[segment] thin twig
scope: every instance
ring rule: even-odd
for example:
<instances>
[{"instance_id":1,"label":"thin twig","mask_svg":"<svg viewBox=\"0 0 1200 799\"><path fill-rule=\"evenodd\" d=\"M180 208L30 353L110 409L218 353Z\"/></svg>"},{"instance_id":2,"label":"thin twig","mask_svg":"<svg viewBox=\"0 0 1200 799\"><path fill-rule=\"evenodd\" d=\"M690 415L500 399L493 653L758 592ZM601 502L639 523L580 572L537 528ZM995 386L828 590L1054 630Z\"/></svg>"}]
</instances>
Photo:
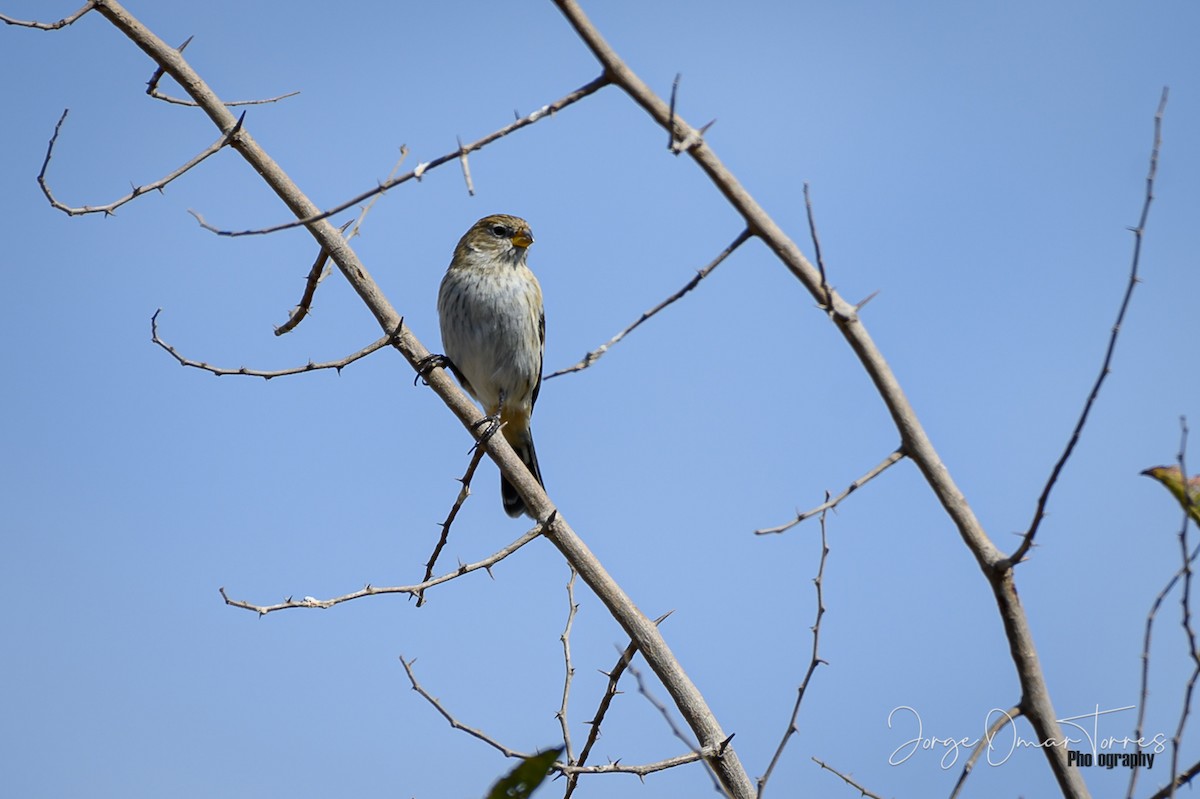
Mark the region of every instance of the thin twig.
<instances>
[{"instance_id":1,"label":"thin twig","mask_svg":"<svg viewBox=\"0 0 1200 799\"><path fill-rule=\"evenodd\" d=\"M827 280L827 274L814 214L813 204L811 198L809 182L805 181L803 185L803 191L806 209L806 213L817 265L820 275L820 285L825 297L824 306L825 310L832 310L832 298Z\"/></svg>"},{"instance_id":2,"label":"thin twig","mask_svg":"<svg viewBox=\"0 0 1200 799\"><path fill-rule=\"evenodd\" d=\"M951 794L949 799L957 799L967 779L979 757L990 745L995 736L1001 728L1008 724L1012 724L1015 720L1023 715L1020 705L1015 705L996 719L988 729L983 737L978 741L971 754L967 760Z\"/></svg>"},{"instance_id":3,"label":"thin twig","mask_svg":"<svg viewBox=\"0 0 1200 799\"><path fill-rule=\"evenodd\" d=\"M675 115L676 99L679 86L681 79L681 73L676 73L672 85L669 104L670 117L667 127L669 136L668 145L668 149L677 154L675 147L677 139L675 131Z\"/></svg>"},{"instance_id":4,"label":"thin twig","mask_svg":"<svg viewBox=\"0 0 1200 799\"><path fill-rule=\"evenodd\" d=\"M161 64L154 72L147 84L146 94L154 98L172 104L193 107L200 107L194 100L187 100L173 97L159 91L158 85L165 73L165 69ZM235 101L227 101L223 104L228 107L269 104L298 95L300 91L294 91L266 99ZM190 37L175 50L181 54L192 41L194 37Z\"/></svg>"},{"instance_id":5,"label":"thin twig","mask_svg":"<svg viewBox=\"0 0 1200 799\"><path fill-rule=\"evenodd\" d=\"M1173 797L1177 788L1189 783L1198 774L1200 774L1200 762L1196 762L1185 771L1173 778L1167 786L1164 786L1146 799L1167 799L1167 797Z\"/></svg>"},{"instance_id":6,"label":"thin twig","mask_svg":"<svg viewBox=\"0 0 1200 799\"><path fill-rule=\"evenodd\" d=\"M600 766L576 766L570 763L556 762L550 768L574 778L582 774L613 774L618 773L631 774L642 777L648 774L695 762L701 758L696 752L686 754L646 764L636 765L627 765L619 763L611 763ZM440 701L426 690L417 680L412 666L416 659L406 660L401 655L400 660L405 670L413 690L425 699L452 727L480 740L510 758L526 759L532 755L509 748L483 731L460 722Z\"/></svg>"},{"instance_id":7,"label":"thin twig","mask_svg":"<svg viewBox=\"0 0 1200 799\"><path fill-rule=\"evenodd\" d=\"M451 527L464 503L470 494L471 481L485 453L483 447L472 447L473 455L465 472L459 480L460 484L460 489L454 503L441 525L441 533L439 539L427 563L423 580L428 581L431 577L439 557L448 540ZM417 607L421 607L425 604L424 588L417 592Z\"/></svg>"},{"instance_id":8,"label":"thin twig","mask_svg":"<svg viewBox=\"0 0 1200 799\"><path fill-rule=\"evenodd\" d=\"M368 346L337 361L318 363L310 361L302 366L272 371L256 370L245 367L234 369L213 366L205 362L191 360L181 355L175 348L164 341L158 334L157 319L162 310L160 307L152 316L152 342L159 346L171 355L182 366L194 368L219 376L229 376L233 375L257 377L269 380L273 378L311 372L326 369L334 369L339 372L348 365L387 346L393 341L395 334L383 337Z\"/></svg>"},{"instance_id":9,"label":"thin twig","mask_svg":"<svg viewBox=\"0 0 1200 799\"><path fill-rule=\"evenodd\" d=\"M1082 431L1102 386L1110 372L1110 368L1123 321L1135 287L1139 281L1138 275L1143 238L1151 204L1154 198L1154 186L1160 152L1162 123L1168 96L1168 89L1164 87L1154 119L1154 136L1141 215L1137 227L1131 229L1135 239L1129 278L1116 320L1113 326L1100 371L1086 400L1082 411L1064 451L1053 468L1038 500L1032 521L1020 544L1007 560L1008 564L1014 565L1023 561L1032 545L1039 527L1045 516L1045 509L1054 486L1081 437Z\"/></svg>"},{"instance_id":10,"label":"thin twig","mask_svg":"<svg viewBox=\"0 0 1200 799\"><path fill-rule=\"evenodd\" d=\"M651 693L641 671L633 666L632 663L627 663L626 668L634 677L637 683L639 693L658 710L676 738L683 742L692 752L699 755L703 754L701 747L688 737L675 722L668 708ZM706 770L713 782L715 790L719 793L724 794L720 781L710 766ZM709 762L704 760L706 767Z\"/></svg>"},{"instance_id":11,"label":"thin twig","mask_svg":"<svg viewBox=\"0 0 1200 799\"><path fill-rule=\"evenodd\" d=\"M456 137L459 145L461 167L469 196L474 196L475 193L468 160L468 153L463 147L461 137Z\"/></svg>"},{"instance_id":12,"label":"thin twig","mask_svg":"<svg viewBox=\"0 0 1200 799\"><path fill-rule=\"evenodd\" d=\"M322 248L308 273L304 292L297 306L290 311L288 321L274 330L276 336L283 335L294 329L310 312L316 289L331 271L331 267L327 266L329 258L328 250ZM372 209L380 195L375 195L361 210L357 219L345 222L339 229L347 243L359 234L366 217ZM389 175L389 180L398 172L408 153L407 145L400 145L400 156ZM353 224L353 226L348 235L344 232Z\"/></svg>"},{"instance_id":13,"label":"thin twig","mask_svg":"<svg viewBox=\"0 0 1200 799\"><path fill-rule=\"evenodd\" d=\"M261 616L278 611L295 608L329 608L342 603L368 596L391 594L406 594L417 597L428 588L450 581L469 573L483 569L490 571L490 567L501 561L541 535L546 525L539 524L502 549L475 563L461 565L451 572L413 585L382 587L367 584L363 589L340 596L323 600L307 596L297 601L290 596L282 602L271 605L256 605L245 601L230 599L223 586L219 591L226 604L258 613Z\"/></svg>"},{"instance_id":14,"label":"thin twig","mask_svg":"<svg viewBox=\"0 0 1200 799\"><path fill-rule=\"evenodd\" d=\"M405 660L402 654L399 659L410 681L412 689L420 695L442 715L453 729L462 731L480 740L502 753L505 757L527 759L531 755L510 748L501 743L483 731L460 722L432 695L418 682L412 667L416 660Z\"/></svg>"},{"instance_id":15,"label":"thin twig","mask_svg":"<svg viewBox=\"0 0 1200 799\"><path fill-rule=\"evenodd\" d=\"M904 457L903 446L893 452L879 464L850 484L848 488L836 497L829 499L829 492L826 492L826 501L812 509L802 512L797 512L795 520L773 527L761 528L754 531L754 535L779 534L788 530L809 518L822 514L831 509L835 508L846 498L855 491L882 473Z\"/></svg>"},{"instance_id":16,"label":"thin twig","mask_svg":"<svg viewBox=\"0 0 1200 799\"><path fill-rule=\"evenodd\" d=\"M1193 580L1188 533L1191 521L1190 510L1186 505L1183 509L1183 522L1178 536L1182 563L1181 623L1188 645L1188 652L1193 664L1193 668L1186 682L1183 700L1177 727L1172 739L1171 773L1172 779L1170 796L1174 796L1174 777L1178 772L1179 754L1195 688L1200 675L1200 652L1197 645L1197 636L1192 625L1191 594ZM1181 477L1186 481L1186 450L1188 434L1186 419L1181 419L1181 441L1178 459Z\"/></svg>"},{"instance_id":17,"label":"thin twig","mask_svg":"<svg viewBox=\"0 0 1200 799\"><path fill-rule=\"evenodd\" d=\"M68 16L52 23L46 23L34 21L19 20L0 13L0 21L11 25L49 31L57 30L72 24L93 8L95 4L89 0L85 5Z\"/></svg>"},{"instance_id":18,"label":"thin twig","mask_svg":"<svg viewBox=\"0 0 1200 799\"><path fill-rule=\"evenodd\" d=\"M1185 567L1181 566L1171 577L1155 598L1147 615L1145 624L1141 657L1141 672L1138 711L1133 738L1137 745L1137 753L1142 751L1141 745L1149 696L1150 651L1153 627L1156 616L1167 596L1183 575ZM1131 771L1131 777L1127 792L1127 799L1133 799L1139 771L1135 766ZM1196 545L1189 554L1187 566L1194 562L1200 554L1200 545Z\"/></svg>"},{"instance_id":19,"label":"thin twig","mask_svg":"<svg viewBox=\"0 0 1200 799\"><path fill-rule=\"evenodd\" d=\"M587 722L589 726L589 732L576 764L582 766L586 763L593 747L599 737L602 723L614 698L619 692L617 688L620 678L638 651L636 642L631 641L620 654L617 662L609 672L600 672L608 678L607 686L591 721ZM564 799L570 799L575 789L577 780L574 776L568 775L567 787L564 793ZM669 611L653 621L657 627L674 611Z\"/></svg>"},{"instance_id":20,"label":"thin twig","mask_svg":"<svg viewBox=\"0 0 1200 799\"><path fill-rule=\"evenodd\" d=\"M61 128L70 110L66 108L57 123L49 143L45 157L37 178L38 184L51 206L71 216L99 213L111 216L116 209L142 195L155 190L162 191L166 185L178 178L226 146L241 127L241 122L227 134L223 135L207 148L195 156L183 165L162 178L147 184L133 187L129 194L105 205L73 207L59 201L53 194L46 179L46 175Z\"/></svg>"},{"instance_id":21,"label":"thin twig","mask_svg":"<svg viewBox=\"0 0 1200 799\"><path fill-rule=\"evenodd\" d=\"M560 639L563 648L565 665L565 672L561 706L556 714L561 726L564 744L564 752L567 763L573 765L576 761L570 735L568 716L568 704L574 671L571 659L570 636L574 619L579 607L574 598L574 586L577 575L576 569L570 568L570 577L566 586L569 609L565 627Z\"/></svg>"},{"instance_id":22,"label":"thin twig","mask_svg":"<svg viewBox=\"0 0 1200 799\"><path fill-rule=\"evenodd\" d=\"M704 267L679 290L650 310L645 312L634 322L599 347L586 354L580 361L573 365L556 371L542 378L546 380L559 376L580 371L589 367L607 352L609 348L617 343L643 323L691 291L743 243L751 237L751 231L747 229L742 231L721 253Z\"/></svg>"},{"instance_id":23,"label":"thin twig","mask_svg":"<svg viewBox=\"0 0 1200 799\"><path fill-rule=\"evenodd\" d=\"M386 181L330 209L292 221L262 228L237 231L220 229L206 222L201 214L193 210L189 211L203 228L217 235L231 237L267 234L297 227L309 225L339 213L389 189L413 179L419 180L425 173L446 163L459 158L465 153L474 152L503 137L554 114L610 84L610 79L605 73L594 80L554 102L472 143L463 146L430 161L421 163L407 174Z\"/></svg>"},{"instance_id":24,"label":"thin twig","mask_svg":"<svg viewBox=\"0 0 1200 799\"><path fill-rule=\"evenodd\" d=\"M868 797L871 799L884 799L862 786L847 775L842 773L815 757L812 757L813 762L817 763L821 768L829 771L840 778L849 785L860 792L861 797Z\"/></svg>"},{"instance_id":25,"label":"thin twig","mask_svg":"<svg viewBox=\"0 0 1200 799\"><path fill-rule=\"evenodd\" d=\"M823 599L823 574L828 554L826 520L827 510L820 516L821 542L821 550L817 574L813 581L816 593L817 607L814 624L811 628L812 642L810 661L806 673L797 690L797 695L787 727L775 752L764 774L757 782L757 796L761 797L777 763L780 759L792 735L798 732L797 719L808 685L818 665L826 663L819 655L820 626L825 610ZM826 492L827 501L830 495Z\"/></svg>"},{"instance_id":26,"label":"thin twig","mask_svg":"<svg viewBox=\"0 0 1200 799\"><path fill-rule=\"evenodd\" d=\"M279 336L284 335L296 328L311 311L311 306L317 287L332 270L328 267L329 254L326 249L321 248L306 278L305 289L299 302L289 313L289 318L285 323L275 328L274 335ZM344 234L352 222L347 220L338 230Z\"/></svg>"}]
</instances>

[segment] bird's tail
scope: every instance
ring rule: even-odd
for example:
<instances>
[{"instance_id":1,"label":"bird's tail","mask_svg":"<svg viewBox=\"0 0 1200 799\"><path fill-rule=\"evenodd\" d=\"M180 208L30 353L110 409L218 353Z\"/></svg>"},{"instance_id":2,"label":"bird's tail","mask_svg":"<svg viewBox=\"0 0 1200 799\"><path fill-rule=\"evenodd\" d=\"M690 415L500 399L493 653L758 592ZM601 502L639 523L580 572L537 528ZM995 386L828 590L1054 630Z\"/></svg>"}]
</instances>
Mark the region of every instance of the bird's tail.
<instances>
[{"instance_id":1,"label":"bird's tail","mask_svg":"<svg viewBox=\"0 0 1200 799\"><path fill-rule=\"evenodd\" d=\"M538 462L531 432L526 430L519 441L510 441L517 455L529 470L540 485L544 486ZM502 474L501 479L501 492L504 509L509 516L515 518L525 514L532 516L515 488Z\"/></svg>"}]
</instances>

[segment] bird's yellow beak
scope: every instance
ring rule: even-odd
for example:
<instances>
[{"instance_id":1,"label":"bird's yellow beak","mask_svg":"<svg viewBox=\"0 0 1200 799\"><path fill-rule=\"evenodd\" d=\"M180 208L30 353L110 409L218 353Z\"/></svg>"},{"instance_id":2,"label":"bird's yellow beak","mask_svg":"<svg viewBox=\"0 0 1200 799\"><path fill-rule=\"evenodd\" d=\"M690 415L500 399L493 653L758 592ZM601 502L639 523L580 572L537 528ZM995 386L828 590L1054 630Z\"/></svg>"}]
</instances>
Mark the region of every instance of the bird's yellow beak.
<instances>
[{"instance_id":1,"label":"bird's yellow beak","mask_svg":"<svg viewBox=\"0 0 1200 799\"><path fill-rule=\"evenodd\" d=\"M518 247L525 248L529 247L534 241L531 231L527 228L522 228L514 234L511 240L514 245Z\"/></svg>"}]
</instances>

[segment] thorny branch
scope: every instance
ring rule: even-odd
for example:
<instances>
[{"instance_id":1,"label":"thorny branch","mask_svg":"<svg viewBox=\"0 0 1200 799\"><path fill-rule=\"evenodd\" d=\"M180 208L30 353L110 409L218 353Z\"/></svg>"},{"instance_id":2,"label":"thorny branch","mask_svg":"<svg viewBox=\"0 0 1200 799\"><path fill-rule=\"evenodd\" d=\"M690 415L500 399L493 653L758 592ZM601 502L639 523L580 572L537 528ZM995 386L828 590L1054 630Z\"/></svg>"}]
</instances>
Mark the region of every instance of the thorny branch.
<instances>
[{"instance_id":1,"label":"thorny branch","mask_svg":"<svg viewBox=\"0 0 1200 799\"><path fill-rule=\"evenodd\" d=\"M666 705L651 693L641 671L633 666L631 662L626 662L626 668L634 677L637 683L639 693L653 706L657 709L674 735L697 756L704 754L703 750L677 725ZM719 777L710 766L706 769L713 781L715 790L719 793L724 793ZM723 750L730 742L733 736L731 735L719 744ZM705 760L706 766L709 761Z\"/></svg>"},{"instance_id":2,"label":"thorny branch","mask_svg":"<svg viewBox=\"0 0 1200 799\"><path fill-rule=\"evenodd\" d=\"M570 637L574 619L578 611L579 607L575 600L574 587L577 574L573 567L570 571L570 577L566 586L569 610L564 630L560 637L563 649L565 665L564 674L564 683L560 708L555 715L560 723L564 744L564 753L568 764L573 765L576 761L570 735L568 715L568 704L574 672L571 658Z\"/></svg>"},{"instance_id":3,"label":"thorny branch","mask_svg":"<svg viewBox=\"0 0 1200 799\"><path fill-rule=\"evenodd\" d=\"M90 1L70 15L55 22L47 23L32 21L19 20L0 13L0 20L10 25L25 27L48 31L61 29L72 24L85 14L93 9L95 3Z\"/></svg>"},{"instance_id":4,"label":"thorny branch","mask_svg":"<svg viewBox=\"0 0 1200 799\"><path fill-rule=\"evenodd\" d=\"M812 509L802 512L797 512L795 520L773 527L761 528L754 531L754 535L779 534L784 532L813 516L822 515L828 510L835 508L852 493L882 473L904 457L903 449L897 449L881 462L865 474L851 483L848 488L836 497L830 499L830 495L826 491L826 501Z\"/></svg>"},{"instance_id":5,"label":"thorny branch","mask_svg":"<svg viewBox=\"0 0 1200 799\"><path fill-rule=\"evenodd\" d=\"M792 735L799 731L797 724L798 715L810 681L817 667L827 662L819 657L820 624L826 609L823 602L823 576L827 557L829 553L826 524L827 511L821 513L820 521L821 537L821 550L817 574L813 581L815 587L817 608L814 623L811 628L812 642L810 661L806 672L797 690L797 695L787 727L773 756L764 774L757 782L757 796L761 797L770 778ZM827 491L826 495L827 501L829 496Z\"/></svg>"},{"instance_id":6,"label":"thorny branch","mask_svg":"<svg viewBox=\"0 0 1200 799\"><path fill-rule=\"evenodd\" d=\"M862 797L866 797L870 799L884 799L877 794L870 791L855 781L849 776L840 772L836 769L815 757L810 758L823 769L830 771L859 792Z\"/></svg>"},{"instance_id":7,"label":"thorny branch","mask_svg":"<svg viewBox=\"0 0 1200 799\"><path fill-rule=\"evenodd\" d=\"M218 376L226 376L233 375L258 377L268 380L273 378L328 369L334 369L340 372L344 367L381 349L392 343L396 334L384 336L364 348L337 361L318 363L310 361L303 366L271 371L257 370L241 367L234 369L213 366L207 363L186 358L159 336L157 325L157 321L161 308L152 315L152 342L166 351L182 366L199 369Z\"/></svg>"},{"instance_id":8,"label":"thorny branch","mask_svg":"<svg viewBox=\"0 0 1200 799\"><path fill-rule=\"evenodd\" d=\"M1083 409L1064 451L1053 468L1037 502L1033 519L1019 546L1007 560L1009 566L1022 562L1033 544L1036 534L1045 515L1045 509L1054 486L1080 439L1091 410L1108 375L1123 321L1139 278L1138 276L1141 250L1150 207L1154 197L1154 186L1162 140L1161 135L1162 123L1168 98L1168 89L1164 87L1154 119L1154 137L1141 214L1137 227L1130 229L1134 234L1134 245L1129 280L1109 340L1100 371L1086 400Z\"/></svg>"},{"instance_id":9,"label":"thorny branch","mask_svg":"<svg viewBox=\"0 0 1200 799\"><path fill-rule=\"evenodd\" d=\"M634 322L599 347L586 354L580 361L573 365L556 371L542 378L547 380L561 375L577 372L589 367L606 353L608 349L617 343L643 323L691 291L752 235L750 230L746 229L735 238L720 254L704 267L686 284L679 290L653 308L645 312Z\"/></svg>"},{"instance_id":10,"label":"thorny branch","mask_svg":"<svg viewBox=\"0 0 1200 799\"><path fill-rule=\"evenodd\" d=\"M60 131L70 110L66 108L57 123L47 148L47 152L37 178L38 184L52 207L72 216L100 213L111 216L116 209L142 195L155 190L162 191L166 185L178 178L229 144L231 140L241 129L242 120L239 118L237 125L183 165L159 180L140 186L134 186L129 194L105 205L73 207L60 202L53 194L46 179L46 175Z\"/></svg>"},{"instance_id":11,"label":"thorny branch","mask_svg":"<svg viewBox=\"0 0 1200 799\"><path fill-rule=\"evenodd\" d=\"M441 533L438 541L426 565L424 580L428 581L431 577L439 557L448 540L451 527L466 500L471 494L470 487L475 473L485 453L482 447L472 447L472 457L466 470L460 479L460 490L446 518L441 524ZM425 601L423 588L417 594L417 607L422 607Z\"/></svg>"},{"instance_id":12,"label":"thorny branch","mask_svg":"<svg viewBox=\"0 0 1200 799\"><path fill-rule=\"evenodd\" d=\"M361 590L325 600L308 597L297 600L289 597L282 602L271 605L258 605L230 598L223 587L219 589L222 597L228 605L256 612L261 616L277 611L294 608L326 608L362 597L387 594L407 594L418 598L427 589L481 569L487 570L541 535L552 520L545 525L539 524L502 549L475 563L461 565L453 571L412 585L381 587L368 584Z\"/></svg>"},{"instance_id":13,"label":"thorny branch","mask_svg":"<svg viewBox=\"0 0 1200 799\"><path fill-rule=\"evenodd\" d=\"M615 696L619 693L617 687L621 677L637 652L638 646L632 640L620 654L617 662L609 672L602 672L608 679L605 691L591 721L587 722L589 726L589 733L577 761L578 766L585 765L592 749L599 737L602 723ZM570 799L578 781L573 775L569 775L566 789L564 793L564 799ZM671 615L671 610L654 620L655 626L659 625Z\"/></svg>"},{"instance_id":14,"label":"thorny branch","mask_svg":"<svg viewBox=\"0 0 1200 799\"><path fill-rule=\"evenodd\" d=\"M300 301L289 313L289 320L275 330L275 336L284 335L294 329L310 312L317 287L331 271L328 266L329 252L322 247L307 276L304 292ZM380 195L375 195L361 211L357 219L353 221L353 227L344 239L348 242L358 235L365 219L374 206ZM393 178L408 155L407 145L401 145L400 156L389 175L389 179ZM350 220L340 227L339 232L344 233L352 225Z\"/></svg>"},{"instance_id":15,"label":"thorny branch","mask_svg":"<svg viewBox=\"0 0 1200 799\"><path fill-rule=\"evenodd\" d=\"M611 763L601 766L578 766L570 763L556 762L551 768L570 777L576 777L581 774L625 773L643 777L648 774L695 762L701 758L699 754L693 752L652 763L637 765L627 765L619 763ZM412 666L416 659L406 661L402 655L400 660L405 670L413 690L423 697L452 727L480 740L502 753L505 757L526 759L532 755L509 748L481 730L462 723L442 705L440 701L426 690L417 680Z\"/></svg>"},{"instance_id":16,"label":"thorny branch","mask_svg":"<svg viewBox=\"0 0 1200 799\"><path fill-rule=\"evenodd\" d=\"M1200 653L1198 649L1196 632L1192 624L1191 596L1193 581L1192 561L1188 537L1191 522L1190 511L1184 502L1182 525L1178 536L1180 549L1182 578L1181 607L1181 623L1188 646L1188 652L1194 666L1187 679L1178 724L1172 739L1171 776L1178 774L1180 749L1197 682L1200 677ZM1186 466L1186 450L1188 431L1186 420L1181 418L1181 443L1178 458L1181 478L1185 481L1185 492L1188 472ZM1170 796L1174 795L1173 781Z\"/></svg>"},{"instance_id":17,"label":"thorny branch","mask_svg":"<svg viewBox=\"0 0 1200 799\"><path fill-rule=\"evenodd\" d=\"M1190 576L1192 565L1200 554L1200 543L1188 552L1186 540L1188 520L1188 513L1185 507L1184 520L1178 537L1184 549L1183 563L1157 595L1147 615L1144 631L1141 657L1140 698L1133 737L1137 744L1137 753L1142 751L1141 744L1149 698L1149 687L1150 649L1154 622L1158 612L1169 593L1180 580ZM1185 457L1188 432L1186 419L1181 419L1181 442L1178 460L1181 475L1187 475ZM1136 765L1131 771L1126 799L1133 799L1140 770ZM1190 623L1186 621L1190 604L1185 598L1182 604L1185 615L1184 630L1189 631ZM1171 775L1177 774L1177 746L1173 751ZM1191 698L1183 707L1183 715L1185 719ZM1193 641L1192 658L1197 657ZM1175 783L1168 787L1173 796Z\"/></svg>"},{"instance_id":18,"label":"thorny branch","mask_svg":"<svg viewBox=\"0 0 1200 799\"><path fill-rule=\"evenodd\" d=\"M204 229L221 236L234 237L253 235L262 235L297 227L312 225L412 179L420 180L425 173L453 160L464 158L466 154L476 151L501 138L556 113L608 85L610 81L606 75L602 75L578 89L518 120L476 141L460 147L428 162L423 162L406 174L388 180L332 208L291 221L264 228L236 231L220 229L206 222L198 212L190 211Z\"/></svg>"},{"instance_id":19,"label":"thorny branch","mask_svg":"<svg viewBox=\"0 0 1200 799\"><path fill-rule=\"evenodd\" d=\"M592 24L575 0L552 0L616 84L676 140L695 141L686 151L744 220L754 235L758 236L822 306L859 359L891 415L901 438L901 448L918 468L979 565L996 602L1022 692L1021 705L1039 740L1063 740L1027 617L1017 593L1011 561L994 545L938 454L889 365L867 331L857 308L844 300L719 159L702 136L692 136L691 127L634 73ZM1065 798L1088 797L1088 789L1077 769L1069 767L1065 747L1051 746L1042 750ZM747 786L739 781L738 792L747 791Z\"/></svg>"},{"instance_id":20,"label":"thorny branch","mask_svg":"<svg viewBox=\"0 0 1200 799\"><path fill-rule=\"evenodd\" d=\"M195 101L182 99L167 95L159 91L158 85L165 73L165 69L160 65L154 72L147 84L146 92L149 96L167 103L191 107L199 107ZM270 104L298 95L300 91L294 91L269 98L255 100L233 101L227 101L223 104L229 107ZM176 50L181 54L192 41L194 37L188 37Z\"/></svg>"}]
</instances>

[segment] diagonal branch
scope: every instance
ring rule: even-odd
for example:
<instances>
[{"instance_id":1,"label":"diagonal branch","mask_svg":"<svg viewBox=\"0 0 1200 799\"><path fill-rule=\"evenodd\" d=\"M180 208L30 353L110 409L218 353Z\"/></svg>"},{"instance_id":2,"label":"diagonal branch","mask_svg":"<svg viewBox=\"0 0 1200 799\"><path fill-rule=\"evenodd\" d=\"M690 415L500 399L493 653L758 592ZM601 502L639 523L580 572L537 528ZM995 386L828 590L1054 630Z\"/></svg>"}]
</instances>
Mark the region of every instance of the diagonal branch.
<instances>
[{"instance_id":1,"label":"diagonal branch","mask_svg":"<svg viewBox=\"0 0 1200 799\"><path fill-rule=\"evenodd\" d=\"M575 0L552 0L614 82L676 140L695 141L686 151L743 219L754 235L758 236L822 306L859 359L887 407L900 434L903 451L915 462L982 570L996 601L1022 690L1022 705L1040 740L1062 742L1064 738L1051 701L1027 617L1017 595L1010 565L992 542L938 454L885 358L872 340L856 308L825 284L819 271L732 174L703 139L632 71L590 22ZM1043 751L1065 797L1086 797L1089 792L1079 772L1068 765L1065 746L1046 746ZM752 789L738 782L738 792Z\"/></svg>"},{"instance_id":2,"label":"diagonal branch","mask_svg":"<svg viewBox=\"0 0 1200 799\"><path fill-rule=\"evenodd\" d=\"M748 228L738 235L720 254L704 267L683 287L650 310L645 312L633 323L619 332L605 343L588 353L576 364L556 371L543 378L550 379L562 375L580 371L589 367L606 353L608 349L617 343L643 323L691 291L752 235Z\"/></svg>"},{"instance_id":3,"label":"diagonal branch","mask_svg":"<svg viewBox=\"0 0 1200 799\"><path fill-rule=\"evenodd\" d=\"M599 737L602 723L614 698L618 693L617 687L621 677L637 652L637 643L632 641L620 654L617 662L609 672L600 672L609 678L605 692L591 721L587 722L589 726L589 733L576 764L581 767L585 765L592 749ZM564 799L570 799L576 787L577 779L573 774L569 774ZM672 614L671 610L654 620L655 625L659 625Z\"/></svg>"},{"instance_id":4,"label":"diagonal branch","mask_svg":"<svg viewBox=\"0 0 1200 799\"><path fill-rule=\"evenodd\" d=\"M809 518L823 514L828 510L836 508L844 499L870 481L881 474L904 457L903 449L897 449L881 462L865 474L851 483L847 489L837 496L831 499L827 491L825 502L807 511L798 512L794 520L774 527L761 528L754 531L754 535L781 534Z\"/></svg>"},{"instance_id":5,"label":"diagonal branch","mask_svg":"<svg viewBox=\"0 0 1200 799\"><path fill-rule=\"evenodd\" d=\"M192 107L199 107L195 101L182 99L168 95L158 90L158 85L165 73L164 67L159 66L154 72L147 84L146 94L154 98L170 104ZM255 100L233 101L226 101L225 106L230 107L269 104L298 95L300 91L293 91L284 94L269 98ZM195 37L190 37L177 48L177 52L182 53Z\"/></svg>"},{"instance_id":6,"label":"diagonal branch","mask_svg":"<svg viewBox=\"0 0 1200 799\"><path fill-rule=\"evenodd\" d=\"M1161 144L1161 128L1168 96L1168 89L1164 87L1154 119L1154 137L1142 211L1137 227L1131 229L1135 238L1130 275L1117 317L1112 329L1100 371L1086 400L1083 409L1064 451L1053 468L1037 502L1034 517L1019 546L1008 559L1011 564L1021 563L1032 546L1039 527L1045 516L1045 508L1057 480L1079 441L1084 427L1102 386L1110 372L1110 368L1121 328L1135 288L1138 282L1139 263L1145 228L1151 204L1154 198L1154 186Z\"/></svg>"},{"instance_id":7,"label":"diagonal branch","mask_svg":"<svg viewBox=\"0 0 1200 799\"><path fill-rule=\"evenodd\" d=\"M754 788L721 726L653 622L642 613L566 521L503 436L490 436L480 442L524 501L532 516L541 522L531 537L543 533L556 547L640 649L701 743L701 754L734 799L751 799ZM245 129L232 136L232 145L308 230L320 247L324 247L385 332L394 336L394 346L418 373L431 353L409 329L399 329L400 316L357 256L333 225ZM99 12L163 68L194 99L222 132L232 132L238 122L208 85L177 52L133 17L117 0L97 0ZM480 439L480 411L442 367L427 373L426 382L473 436ZM579 92L590 93L611 82L607 72ZM537 113L526 118L528 125L541 116ZM238 606L259 610L246 602ZM286 602L276 608L297 606Z\"/></svg>"},{"instance_id":8,"label":"diagonal branch","mask_svg":"<svg viewBox=\"0 0 1200 799\"><path fill-rule=\"evenodd\" d=\"M451 152L422 163L406 174L381 182L377 186L325 211L314 211L293 221L263 228L237 231L220 229L206 222L198 212L190 211L203 228L219 236L234 237L269 234L283 230L310 225L326 219L394 187L413 179L420 180L427 172L453 160L465 159L467 154L480 149L501 138L550 116L599 90L611 82L605 75L601 76L559 99L472 143L460 146Z\"/></svg>"},{"instance_id":9,"label":"diagonal branch","mask_svg":"<svg viewBox=\"0 0 1200 799\"><path fill-rule=\"evenodd\" d=\"M441 534L427 563L423 580L427 581L431 578L438 559L448 540L452 525L465 502L471 493L470 487L475 473L484 455L484 450L479 447L473 447L472 457L466 470L459 480L461 486L458 494L452 506L445 519L441 524ZM420 589L417 593L417 607L421 607L425 604L424 589Z\"/></svg>"}]
</instances>

